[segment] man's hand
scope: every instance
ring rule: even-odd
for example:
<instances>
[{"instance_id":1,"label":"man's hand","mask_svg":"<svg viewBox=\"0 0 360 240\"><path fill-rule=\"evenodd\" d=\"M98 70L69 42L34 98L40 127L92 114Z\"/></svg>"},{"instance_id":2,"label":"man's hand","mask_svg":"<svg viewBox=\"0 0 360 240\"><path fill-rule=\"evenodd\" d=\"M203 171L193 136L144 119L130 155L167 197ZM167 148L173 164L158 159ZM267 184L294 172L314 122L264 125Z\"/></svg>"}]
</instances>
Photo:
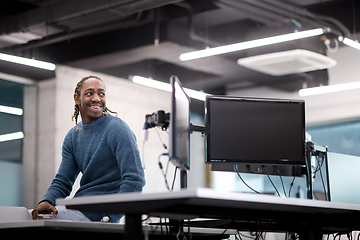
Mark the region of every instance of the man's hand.
<instances>
[{"instance_id":1,"label":"man's hand","mask_svg":"<svg viewBox=\"0 0 360 240\"><path fill-rule=\"evenodd\" d=\"M42 214L52 212L55 219L58 213L57 209L52 205L49 202L45 201L43 202L42 202L35 207L32 212L32 218L35 220L40 220L40 218L38 214Z\"/></svg>"}]
</instances>

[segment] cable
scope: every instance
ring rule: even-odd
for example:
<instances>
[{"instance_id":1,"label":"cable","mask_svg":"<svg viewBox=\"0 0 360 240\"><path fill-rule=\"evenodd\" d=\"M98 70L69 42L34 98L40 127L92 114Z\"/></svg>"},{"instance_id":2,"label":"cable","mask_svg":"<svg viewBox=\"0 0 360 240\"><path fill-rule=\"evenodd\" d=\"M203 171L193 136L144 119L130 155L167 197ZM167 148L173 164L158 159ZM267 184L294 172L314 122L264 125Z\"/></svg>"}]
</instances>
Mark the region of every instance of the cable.
<instances>
[{"instance_id":1,"label":"cable","mask_svg":"<svg viewBox=\"0 0 360 240\"><path fill-rule=\"evenodd\" d=\"M167 219L166 218L164 219L165 225L166 235L169 236L170 235L168 227Z\"/></svg>"},{"instance_id":2,"label":"cable","mask_svg":"<svg viewBox=\"0 0 360 240\"><path fill-rule=\"evenodd\" d=\"M277 166L276 165L278 173L280 178L283 190L285 197L287 197L285 188L284 183L282 177L280 173L279 167Z\"/></svg>"},{"instance_id":3,"label":"cable","mask_svg":"<svg viewBox=\"0 0 360 240\"><path fill-rule=\"evenodd\" d=\"M159 222L160 224L161 234L163 237L163 233L162 222L162 218L160 218Z\"/></svg>"},{"instance_id":4,"label":"cable","mask_svg":"<svg viewBox=\"0 0 360 240\"><path fill-rule=\"evenodd\" d=\"M152 234L155 234L159 228L160 227L161 229L161 225L154 223L156 224L153 224L150 216L149 216L143 221L146 221L147 225L150 226L150 230ZM161 222L161 217L160 220ZM156 227L153 227L154 226Z\"/></svg>"},{"instance_id":5,"label":"cable","mask_svg":"<svg viewBox=\"0 0 360 240\"><path fill-rule=\"evenodd\" d=\"M228 229L226 229L219 235L224 235Z\"/></svg>"},{"instance_id":6,"label":"cable","mask_svg":"<svg viewBox=\"0 0 360 240\"><path fill-rule=\"evenodd\" d=\"M322 182L322 186L324 191L325 200L328 201L328 196L325 183L324 180L323 173L322 175L322 170L321 170L324 164L325 160L325 158L324 153L315 151L312 150L311 153L315 158L317 162L317 165L315 169L312 173L313 175L314 173L314 178L316 177L316 173L319 172L321 181ZM319 159L320 157L320 161Z\"/></svg>"},{"instance_id":7,"label":"cable","mask_svg":"<svg viewBox=\"0 0 360 240\"><path fill-rule=\"evenodd\" d=\"M321 167L319 168L320 172L320 177L322 182L324 193L326 202L328 199L327 192L323 176L321 168L323 164L324 160L324 156L321 157L322 159ZM317 161L319 161L317 157L316 156ZM319 165L319 162L318 163Z\"/></svg>"},{"instance_id":8,"label":"cable","mask_svg":"<svg viewBox=\"0 0 360 240\"><path fill-rule=\"evenodd\" d=\"M307 180L306 186L307 188L307 192L311 191L310 190L309 185L309 181L311 185L312 178L311 180L312 175L311 166L309 166L308 158L306 158L305 161L306 165L307 175L308 176L306 180ZM311 147L309 147L306 143L306 151L310 151L311 154L312 151ZM309 178L311 179L308 179Z\"/></svg>"},{"instance_id":9,"label":"cable","mask_svg":"<svg viewBox=\"0 0 360 240\"><path fill-rule=\"evenodd\" d=\"M263 167L263 170L267 176L269 180L276 192L277 192L278 196L281 196L275 185L271 179L269 175L266 170L266 166L264 169Z\"/></svg>"},{"instance_id":10,"label":"cable","mask_svg":"<svg viewBox=\"0 0 360 240\"><path fill-rule=\"evenodd\" d=\"M165 149L167 150L167 148L166 144L162 141L160 134L157 129L156 127L155 129L162 144Z\"/></svg>"},{"instance_id":11,"label":"cable","mask_svg":"<svg viewBox=\"0 0 360 240\"><path fill-rule=\"evenodd\" d=\"M257 237L259 236L255 235L257 236L254 235L252 235L256 237L254 238L243 234L239 231L237 231L237 233L240 239L242 240L242 237L248 238L253 240L258 239Z\"/></svg>"},{"instance_id":12,"label":"cable","mask_svg":"<svg viewBox=\"0 0 360 240\"><path fill-rule=\"evenodd\" d=\"M235 164L234 169L235 169L238 176L243 183L250 189L254 192L258 194L262 194L261 193L257 191L248 185L243 179L240 175L240 174L238 170L238 166L236 165Z\"/></svg>"},{"instance_id":13,"label":"cable","mask_svg":"<svg viewBox=\"0 0 360 240\"><path fill-rule=\"evenodd\" d=\"M320 152L312 151L313 156L316 158L317 162L318 163L316 168L313 173L316 173L321 170L322 167L325 161L323 160L325 160L324 155ZM321 157L321 161L318 160L318 157Z\"/></svg>"},{"instance_id":14,"label":"cable","mask_svg":"<svg viewBox=\"0 0 360 240\"><path fill-rule=\"evenodd\" d=\"M278 195L279 196L281 196L279 192L274 184L266 170L265 168L264 170L269 180L274 188Z\"/></svg>"},{"instance_id":15,"label":"cable","mask_svg":"<svg viewBox=\"0 0 360 240\"><path fill-rule=\"evenodd\" d=\"M292 181L290 184L290 186L288 196L291 197L291 191L296 177L295 173Z\"/></svg>"},{"instance_id":16,"label":"cable","mask_svg":"<svg viewBox=\"0 0 360 240\"><path fill-rule=\"evenodd\" d=\"M170 192L171 190L168 183L167 178L167 173L170 160L171 159L168 159L167 166L165 172L164 172L162 164L160 160L161 157L164 156L168 156L168 153L162 153L164 154L160 154L158 158L158 160L159 168L160 168L162 173L164 177L166 189L167 188Z\"/></svg>"},{"instance_id":17,"label":"cable","mask_svg":"<svg viewBox=\"0 0 360 240\"><path fill-rule=\"evenodd\" d=\"M171 189L172 191L174 189L174 185L176 178L177 171L178 167L175 168L174 176Z\"/></svg>"}]
</instances>

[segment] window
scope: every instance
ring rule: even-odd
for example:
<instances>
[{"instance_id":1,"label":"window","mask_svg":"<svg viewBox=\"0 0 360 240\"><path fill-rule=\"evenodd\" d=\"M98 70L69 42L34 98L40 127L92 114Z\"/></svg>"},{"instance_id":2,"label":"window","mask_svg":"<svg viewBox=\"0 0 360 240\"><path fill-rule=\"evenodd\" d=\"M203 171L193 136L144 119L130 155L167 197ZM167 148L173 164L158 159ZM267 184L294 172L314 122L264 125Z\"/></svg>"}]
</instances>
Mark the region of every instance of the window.
<instances>
[{"instance_id":1,"label":"window","mask_svg":"<svg viewBox=\"0 0 360 240\"><path fill-rule=\"evenodd\" d=\"M349 123L345 123L333 125L317 127L312 127L307 129L307 133L311 135L312 141L317 145L324 145L328 146L328 151L331 152L351 155L356 156L360 156L360 122L353 122Z\"/></svg>"},{"instance_id":2,"label":"window","mask_svg":"<svg viewBox=\"0 0 360 240\"><path fill-rule=\"evenodd\" d=\"M22 204L22 149L23 141L21 137L23 130L23 116L4 112L4 107L13 107L17 109L23 109L23 85L3 80L0 79L0 104L2 107L0 113L0 138L8 134L17 133L22 133L20 134L16 134L18 139L14 140L2 141L0 143L0 189L1 195L0 202L0 206L18 206Z\"/></svg>"}]
</instances>

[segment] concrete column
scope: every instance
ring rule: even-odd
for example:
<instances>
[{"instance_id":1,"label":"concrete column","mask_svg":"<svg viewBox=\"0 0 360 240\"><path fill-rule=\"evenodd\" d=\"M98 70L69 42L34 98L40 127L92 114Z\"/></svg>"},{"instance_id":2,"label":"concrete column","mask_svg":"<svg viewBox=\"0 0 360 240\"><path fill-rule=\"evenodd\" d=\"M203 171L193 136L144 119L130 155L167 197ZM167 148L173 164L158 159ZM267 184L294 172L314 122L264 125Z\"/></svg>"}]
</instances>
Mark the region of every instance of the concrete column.
<instances>
[{"instance_id":1,"label":"concrete column","mask_svg":"<svg viewBox=\"0 0 360 240\"><path fill-rule=\"evenodd\" d=\"M56 80L47 80L39 83L38 86L38 105L37 124L37 151L36 174L36 201L42 200L41 199L46 192L46 191L55 175L54 167L55 137L55 112Z\"/></svg>"},{"instance_id":2,"label":"concrete column","mask_svg":"<svg viewBox=\"0 0 360 240\"><path fill-rule=\"evenodd\" d=\"M24 89L24 115L23 113L24 121L23 119L24 127L23 152L23 206L30 208L34 207L36 203L36 164L37 152L36 153L37 144L37 86L31 85L33 86L25 86Z\"/></svg>"}]
</instances>

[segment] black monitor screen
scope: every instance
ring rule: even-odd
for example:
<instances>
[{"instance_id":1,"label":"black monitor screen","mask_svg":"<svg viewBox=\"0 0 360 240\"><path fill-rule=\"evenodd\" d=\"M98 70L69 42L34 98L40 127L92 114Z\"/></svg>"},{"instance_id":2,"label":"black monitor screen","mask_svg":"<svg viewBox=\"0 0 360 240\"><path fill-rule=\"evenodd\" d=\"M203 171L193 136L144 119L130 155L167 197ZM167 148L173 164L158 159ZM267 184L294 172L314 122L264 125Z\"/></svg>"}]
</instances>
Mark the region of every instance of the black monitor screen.
<instances>
[{"instance_id":1,"label":"black monitor screen","mask_svg":"<svg viewBox=\"0 0 360 240\"><path fill-rule=\"evenodd\" d=\"M180 81L173 75L170 80L171 80L172 92L172 97L170 118L170 122L169 151L169 156L171 161L177 166L183 169L190 169L189 151L190 147L189 142L190 131L189 133L190 119L190 100L181 85Z\"/></svg>"},{"instance_id":2,"label":"black monitor screen","mask_svg":"<svg viewBox=\"0 0 360 240\"><path fill-rule=\"evenodd\" d=\"M304 101L298 100L262 99L230 97L226 96L211 96L206 99L206 162L211 163L232 162L253 163L276 164L288 164L305 165L305 118Z\"/></svg>"}]
</instances>

